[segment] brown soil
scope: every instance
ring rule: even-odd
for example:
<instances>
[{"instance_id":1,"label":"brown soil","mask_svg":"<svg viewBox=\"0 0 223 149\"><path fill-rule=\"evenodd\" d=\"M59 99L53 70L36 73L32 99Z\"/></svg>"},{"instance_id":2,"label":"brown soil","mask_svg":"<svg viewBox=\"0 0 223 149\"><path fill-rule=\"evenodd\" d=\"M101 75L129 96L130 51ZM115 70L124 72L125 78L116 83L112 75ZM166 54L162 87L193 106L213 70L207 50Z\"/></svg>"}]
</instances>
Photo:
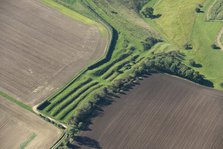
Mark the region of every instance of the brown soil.
<instances>
[{"instance_id":1,"label":"brown soil","mask_svg":"<svg viewBox=\"0 0 223 149\"><path fill-rule=\"evenodd\" d=\"M62 131L50 124L45 121L38 116L30 112L28 112L20 107L14 104L9 102L1 97L0 98L0 142L1 146L0 148L5 149L18 149L22 143L26 142L28 140L29 136L33 134L33 133L37 135L36 136L27 146L27 148L38 149L42 149L49 148L61 137L62 133Z\"/></svg>"},{"instance_id":2,"label":"brown soil","mask_svg":"<svg viewBox=\"0 0 223 149\"><path fill-rule=\"evenodd\" d=\"M79 145L83 148L94 148L117 149L198 149L222 149L223 143L223 93L207 88L195 84L178 78L160 74L156 74L148 77L132 90L119 98L115 99L112 105L105 107L102 115L94 119L90 128L91 130L82 132L80 137L78 137Z\"/></svg>"},{"instance_id":3,"label":"brown soil","mask_svg":"<svg viewBox=\"0 0 223 149\"><path fill-rule=\"evenodd\" d=\"M85 66L101 57L105 50L107 37L102 38L100 33L95 26L89 26L78 21L76 21L64 15L58 11L50 8L42 4L40 0L1 0L0 3L0 90L9 94L29 105L35 105L67 82Z\"/></svg>"}]
</instances>

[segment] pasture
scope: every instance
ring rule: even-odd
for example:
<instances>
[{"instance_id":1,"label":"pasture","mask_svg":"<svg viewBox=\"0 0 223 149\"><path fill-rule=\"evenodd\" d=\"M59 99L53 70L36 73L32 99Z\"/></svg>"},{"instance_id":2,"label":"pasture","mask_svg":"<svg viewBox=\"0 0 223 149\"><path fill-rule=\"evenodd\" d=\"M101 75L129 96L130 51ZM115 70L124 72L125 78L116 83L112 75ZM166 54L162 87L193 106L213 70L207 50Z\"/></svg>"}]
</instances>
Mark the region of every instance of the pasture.
<instances>
[{"instance_id":1,"label":"pasture","mask_svg":"<svg viewBox=\"0 0 223 149\"><path fill-rule=\"evenodd\" d=\"M154 7L154 14L161 14L161 17L154 19L145 19L148 23L148 24L157 29L161 35L165 38L166 42L170 43L172 47L175 47L186 55L185 59L185 63L189 65L189 60L192 59L202 66L198 68L193 68L198 71L214 84L214 88L222 90L221 84L222 80L223 69L221 69L221 65L223 65L223 51L214 49L210 46L213 44L217 44L217 37L222 27L222 21L220 21L222 12L221 13L222 6L220 0L193 0L189 1L181 0L174 1L170 0L159 0L161 1L152 0L145 6ZM192 48L191 50L185 50L184 46L187 44L191 44ZM200 7L201 11L202 12L198 13L194 10L198 7Z\"/></svg>"},{"instance_id":2,"label":"pasture","mask_svg":"<svg viewBox=\"0 0 223 149\"><path fill-rule=\"evenodd\" d=\"M141 148L164 149L196 149L200 148L205 149L221 149L223 145L222 133L223 117L223 93L218 91L212 90L182 79L163 74L154 74L140 82L140 84L126 94L120 95L120 98L114 98L112 104L103 108L103 112L99 116L92 120L92 124L88 130L81 132L77 139L77 143L76 145L82 148L92 148L121 149L126 148L130 149Z\"/></svg>"},{"instance_id":3,"label":"pasture","mask_svg":"<svg viewBox=\"0 0 223 149\"><path fill-rule=\"evenodd\" d=\"M28 112L22 108L13 103L12 103L1 97L0 98L0 140L1 148L4 149L16 149L21 148L19 149L28 148L36 149L45 148L49 148L60 138L62 134L61 130L48 123L38 116L32 113Z\"/></svg>"},{"instance_id":4,"label":"pasture","mask_svg":"<svg viewBox=\"0 0 223 149\"><path fill-rule=\"evenodd\" d=\"M21 1L13 0L2 0L0 3L0 70L0 90L17 99L31 106L35 105L54 92L63 86L69 81L73 79L74 75L81 71L81 70L92 62L98 60L104 53L107 45L108 35L103 26L80 15L68 9L65 9L66 13L62 13L57 10L44 5L40 0L19 0Z\"/></svg>"}]
</instances>

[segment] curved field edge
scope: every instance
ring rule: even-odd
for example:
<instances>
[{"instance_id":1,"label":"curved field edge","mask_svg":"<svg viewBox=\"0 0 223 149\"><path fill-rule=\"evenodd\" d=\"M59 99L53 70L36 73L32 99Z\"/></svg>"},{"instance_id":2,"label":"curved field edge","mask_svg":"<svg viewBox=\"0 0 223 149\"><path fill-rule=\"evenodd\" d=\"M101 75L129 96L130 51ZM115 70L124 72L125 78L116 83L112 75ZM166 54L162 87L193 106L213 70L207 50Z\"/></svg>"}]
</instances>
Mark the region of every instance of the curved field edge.
<instances>
[{"instance_id":1,"label":"curved field edge","mask_svg":"<svg viewBox=\"0 0 223 149\"><path fill-rule=\"evenodd\" d=\"M82 77L82 74L86 73L89 67L86 69L84 67L83 71L80 72L79 75L78 75L71 81L66 85L58 92L54 94L50 97L46 101L50 100L58 95L62 92L66 90L67 88L68 87L74 83L76 81ZM73 11L61 5L56 3L56 2L50 0L51 3L47 3L49 4L53 4L58 6L59 8L59 6L63 8L64 9L60 9L61 11L65 10L70 12L71 14ZM105 28L109 29L110 34L111 33L111 29L112 30L108 23L103 23L106 24L107 27ZM40 111L44 114L48 114L43 111ZM44 102L40 104L40 106L46 102L44 100ZM96 17L99 17L100 21L102 18L99 16ZM53 118L52 116L48 115L49 117ZM112 47L110 47L109 50L114 50L110 48ZM105 60L107 55L107 53L105 56ZM114 34L114 29L112 33ZM94 13L96 12L91 12ZM75 15L77 14L76 12ZM114 35L113 38L114 40ZM113 45L109 45L111 46ZM94 63L93 65L95 65ZM100 60L99 61L100 63Z\"/></svg>"},{"instance_id":2,"label":"curved field edge","mask_svg":"<svg viewBox=\"0 0 223 149\"><path fill-rule=\"evenodd\" d=\"M74 19L75 20L77 20L89 25L93 25L97 27L102 34L104 36L105 36L108 42L106 47L105 52L102 56L102 58L96 61L97 62L92 62L89 66L87 66L80 71L75 77L57 91L47 98L47 100L49 100L53 98L59 94L75 81L79 79L80 76L86 72L91 65L93 63L93 65L98 62L104 59L107 55L111 49L110 46L110 44L112 40L112 29L106 23L101 20L99 21L101 22L97 22L78 13L73 10L70 9L58 3L53 0L42 0L43 3L50 7L60 11L62 13ZM43 103L38 104L39 105Z\"/></svg>"}]
</instances>

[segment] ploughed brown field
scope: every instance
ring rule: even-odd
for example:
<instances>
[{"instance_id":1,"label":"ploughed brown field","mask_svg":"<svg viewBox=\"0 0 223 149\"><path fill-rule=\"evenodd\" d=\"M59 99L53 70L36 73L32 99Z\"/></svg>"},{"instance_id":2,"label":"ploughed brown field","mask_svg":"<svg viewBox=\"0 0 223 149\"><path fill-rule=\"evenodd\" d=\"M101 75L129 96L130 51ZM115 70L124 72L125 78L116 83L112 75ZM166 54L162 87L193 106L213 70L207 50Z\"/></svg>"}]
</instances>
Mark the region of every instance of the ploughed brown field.
<instances>
[{"instance_id":1,"label":"ploughed brown field","mask_svg":"<svg viewBox=\"0 0 223 149\"><path fill-rule=\"evenodd\" d=\"M125 95L121 95L120 98L114 99L112 105L105 107L102 115L93 119L93 123L90 127L91 130L82 132L80 137L78 137L79 146L83 148L94 148L117 149L222 149L223 145L223 93L197 85L185 80L161 74L157 74L148 77L132 90Z\"/></svg>"},{"instance_id":2,"label":"ploughed brown field","mask_svg":"<svg viewBox=\"0 0 223 149\"><path fill-rule=\"evenodd\" d=\"M2 97L0 97L0 144L1 144L0 148L3 149L16 149L20 148L24 144L28 144L24 147L35 149L42 149L49 148L61 137L62 133L62 131L55 127L51 124L45 121L38 116L30 112L28 112L22 108L15 104L7 101L7 100ZM32 139L30 139L34 135L36 136Z\"/></svg>"},{"instance_id":3,"label":"ploughed brown field","mask_svg":"<svg viewBox=\"0 0 223 149\"><path fill-rule=\"evenodd\" d=\"M48 7L41 3L41 0L1 0L0 3L0 90L30 105L34 105L67 82L86 65L102 56L106 45L106 37L102 37L96 26L90 26L74 20L66 16L58 11Z\"/></svg>"}]
</instances>

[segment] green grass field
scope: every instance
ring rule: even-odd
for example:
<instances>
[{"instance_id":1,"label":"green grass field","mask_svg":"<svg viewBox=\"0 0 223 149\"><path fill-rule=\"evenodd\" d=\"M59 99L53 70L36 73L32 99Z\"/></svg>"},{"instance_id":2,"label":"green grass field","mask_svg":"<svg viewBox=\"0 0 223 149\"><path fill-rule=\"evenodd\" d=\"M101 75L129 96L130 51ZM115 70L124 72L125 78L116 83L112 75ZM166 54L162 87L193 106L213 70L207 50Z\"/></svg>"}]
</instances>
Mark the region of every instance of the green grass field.
<instances>
[{"instance_id":1,"label":"green grass field","mask_svg":"<svg viewBox=\"0 0 223 149\"><path fill-rule=\"evenodd\" d=\"M222 78L223 74L223 70L221 67L223 64L223 52L219 50L215 50L211 48L211 45L216 42L217 35L223 25L222 22L216 21L218 20L207 21L206 16L209 16L209 13L214 14L222 14L215 12L221 9L213 9L213 4L215 8L216 3L221 3L217 0L216 1L208 0L204 2L204 0L193 0L189 1L181 0L174 1L170 0L161 0L157 1L153 0L146 5L154 7L155 12L163 15L159 18L151 20L152 19L145 19L150 25L155 26L157 25L156 29L162 34L166 41L172 45L173 47L177 46L177 48L183 52L186 56L186 64L190 59L194 59L198 63L203 66L200 68L194 68L202 74L209 80L213 82L216 89L221 89L223 88L219 85L223 82ZM194 48L191 50L184 50L184 45L187 43L191 43ZM203 6L201 9L204 13L196 13L194 8L198 7L198 3Z\"/></svg>"}]
</instances>

